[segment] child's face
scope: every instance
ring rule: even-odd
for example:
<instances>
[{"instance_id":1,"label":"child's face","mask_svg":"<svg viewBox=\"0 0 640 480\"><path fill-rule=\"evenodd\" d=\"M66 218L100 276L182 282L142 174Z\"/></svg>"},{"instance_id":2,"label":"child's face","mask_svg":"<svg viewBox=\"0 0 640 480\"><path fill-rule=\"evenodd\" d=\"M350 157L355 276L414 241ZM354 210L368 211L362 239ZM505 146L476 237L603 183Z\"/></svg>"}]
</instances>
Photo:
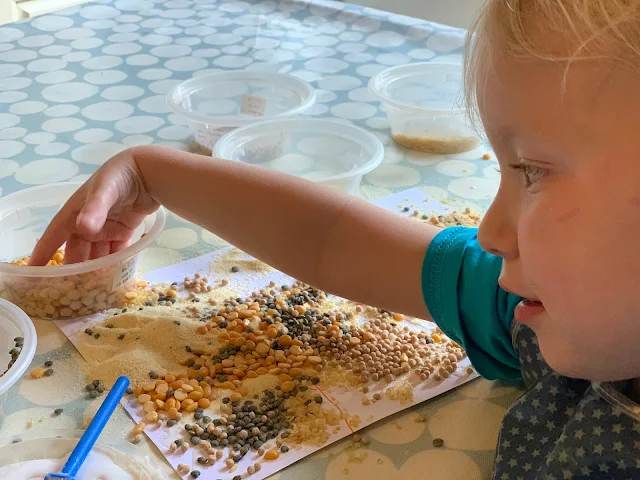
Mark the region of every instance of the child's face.
<instances>
[{"instance_id":1,"label":"child's face","mask_svg":"<svg viewBox=\"0 0 640 480\"><path fill-rule=\"evenodd\" d=\"M499 160L502 177L499 191L480 228L480 241L485 249L504 258L501 284L505 289L542 304L518 312L536 332L545 360L558 372L569 376L599 380L619 380L640 377L639 347L640 343L640 93L640 79L620 67L600 61L576 62L569 70L563 92L564 63L507 59L496 53L496 62L484 87L479 88L479 103L485 128Z\"/></svg>"}]
</instances>

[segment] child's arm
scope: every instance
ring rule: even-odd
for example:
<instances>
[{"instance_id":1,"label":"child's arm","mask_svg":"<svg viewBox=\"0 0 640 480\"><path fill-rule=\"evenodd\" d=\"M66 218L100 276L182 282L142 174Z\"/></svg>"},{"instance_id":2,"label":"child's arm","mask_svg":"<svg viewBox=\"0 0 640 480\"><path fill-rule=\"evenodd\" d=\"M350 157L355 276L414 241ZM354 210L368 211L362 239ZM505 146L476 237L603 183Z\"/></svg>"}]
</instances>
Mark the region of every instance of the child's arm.
<instances>
[{"instance_id":1,"label":"child's arm","mask_svg":"<svg viewBox=\"0 0 640 480\"><path fill-rule=\"evenodd\" d=\"M357 199L301 179L262 169L159 147L138 147L123 152L107 162L72 198L48 228L32 255L32 264L44 264L62 243L67 242L67 257L76 262L115 251L125 244L129 234L147 214L160 204L177 214L211 231L250 254L294 277L327 291L360 302L426 319L430 318L421 289L422 266L427 248L440 229L407 219Z\"/></svg>"}]
</instances>

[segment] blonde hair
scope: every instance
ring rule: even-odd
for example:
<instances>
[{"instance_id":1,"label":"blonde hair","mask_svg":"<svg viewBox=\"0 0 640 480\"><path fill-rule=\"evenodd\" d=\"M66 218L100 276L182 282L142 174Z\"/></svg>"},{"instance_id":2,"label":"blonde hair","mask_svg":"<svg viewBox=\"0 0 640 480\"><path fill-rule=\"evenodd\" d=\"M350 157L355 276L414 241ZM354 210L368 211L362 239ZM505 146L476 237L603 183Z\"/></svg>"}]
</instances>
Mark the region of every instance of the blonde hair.
<instances>
[{"instance_id":1,"label":"blonde hair","mask_svg":"<svg viewBox=\"0 0 640 480\"><path fill-rule=\"evenodd\" d=\"M501 53L517 58L526 58L566 63L565 78L570 65L576 61L599 58L620 62L632 69L640 70L640 0L487 0L472 25L467 36L464 68L465 72L465 98L473 120L477 121L477 94L491 69L491 49L498 48Z\"/></svg>"}]
</instances>

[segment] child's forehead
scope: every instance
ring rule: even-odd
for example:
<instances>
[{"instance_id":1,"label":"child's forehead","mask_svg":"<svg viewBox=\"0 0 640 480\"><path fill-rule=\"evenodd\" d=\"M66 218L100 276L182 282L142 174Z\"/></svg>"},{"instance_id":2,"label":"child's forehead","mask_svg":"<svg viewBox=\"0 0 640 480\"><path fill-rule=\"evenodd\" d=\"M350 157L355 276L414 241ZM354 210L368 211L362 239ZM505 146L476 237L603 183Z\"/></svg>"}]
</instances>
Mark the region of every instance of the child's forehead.
<instances>
[{"instance_id":1,"label":"child's forehead","mask_svg":"<svg viewBox=\"0 0 640 480\"><path fill-rule=\"evenodd\" d=\"M477 96L479 110L485 128L493 142L507 140L505 132L509 132L512 139L529 139L529 144L539 142L555 147L560 156L570 150L598 145L608 146L613 142L629 144L636 136L633 125L640 124L640 97L637 93L638 78L627 70L610 62L594 61L577 62L568 66L561 62L516 58L500 54L491 65L482 83L478 83Z\"/></svg>"},{"instance_id":2,"label":"child's forehead","mask_svg":"<svg viewBox=\"0 0 640 480\"><path fill-rule=\"evenodd\" d=\"M492 60L484 75L478 78L477 90L480 107L485 109L490 101L511 104L514 109L521 108L548 110L562 109L575 115L588 116L594 114L603 115L612 110L626 109L631 104L638 105L640 97L637 86L640 79L635 73L614 61L599 59L577 60L572 62L538 59L516 58L499 50L492 52Z\"/></svg>"}]
</instances>

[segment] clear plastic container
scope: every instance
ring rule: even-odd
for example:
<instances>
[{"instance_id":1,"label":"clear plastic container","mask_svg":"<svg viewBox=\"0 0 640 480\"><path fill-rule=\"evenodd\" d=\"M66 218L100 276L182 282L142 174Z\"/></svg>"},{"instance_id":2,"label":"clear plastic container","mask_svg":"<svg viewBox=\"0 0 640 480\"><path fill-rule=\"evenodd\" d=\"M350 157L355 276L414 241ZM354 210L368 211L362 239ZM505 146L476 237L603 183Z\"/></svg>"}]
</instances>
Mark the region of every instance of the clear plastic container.
<instances>
[{"instance_id":1,"label":"clear plastic container","mask_svg":"<svg viewBox=\"0 0 640 480\"><path fill-rule=\"evenodd\" d=\"M322 119L286 119L262 122L237 129L221 138L215 147L214 157L251 164L293 175L355 195L364 175L379 166L383 159L384 153L383 145L377 137L359 127L339 121Z\"/></svg>"},{"instance_id":2,"label":"clear plastic container","mask_svg":"<svg viewBox=\"0 0 640 480\"><path fill-rule=\"evenodd\" d=\"M135 232L128 247L116 253L93 260L71 265L36 267L16 265L8 262L30 255L38 240L50 222L67 200L83 184L79 183L58 183L28 189L0 198L0 297L14 303L32 317L55 319L60 318L72 318L92 314L109 308L120 307L126 303L126 293L133 290L137 280L139 253L155 240L164 227L165 214L162 208L147 217Z\"/></svg>"},{"instance_id":3,"label":"clear plastic container","mask_svg":"<svg viewBox=\"0 0 640 480\"><path fill-rule=\"evenodd\" d=\"M276 73L245 71L226 71L193 78L178 85L168 92L168 103L171 108L186 119L194 135L195 149L199 153L210 154L216 142L221 136L238 127L264 120L286 117L293 117L309 109L315 102L315 93L310 84L294 76Z\"/></svg>"},{"instance_id":4,"label":"clear plastic container","mask_svg":"<svg viewBox=\"0 0 640 480\"><path fill-rule=\"evenodd\" d=\"M5 467L21 462L26 462L40 460L62 460L69 455L84 432L80 430L59 429L44 432L35 431L11 437L0 439L0 471ZM123 474L116 476L108 476L106 472L114 467L129 474L134 480L162 480L178 478L165 464L156 458L142 452L140 448L119 440L110 439L103 434L92 451L99 455L102 461L105 457L110 464L105 466L102 476L96 475L89 478L100 478L106 480L121 480ZM85 480L86 476L79 475L77 480ZM87 472L81 468L80 473Z\"/></svg>"},{"instance_id":5,"label":"clear plastic container","mask_svg":"<svg viewBox=\"0 0 640 480\"><path fill-rule=\"evenodd\" d=\"M370 80L369 89L381 102L388 116L392 137L396 143L413 150L437 154L451 154L464 152L479 146L480 141L473 129L468 125L462 100L462 66L453 64L417 63L393 67L379 73Z\"/></svg>"},{"instance_id":6,"label":"clear plastic container","mask_svg":"<svg viewBox=\"0 0 640 480\"><path fill-rule=\"evenodd\" d=\"M19 308L6 300L0 299L0 375L0 422L1 427L6 416L4 406L7 399L9 389L18 382L31 363L35 354L37 343L37 334L31 319ZM21 350L14 362L10 353L16 346L15 339L20 336L23 340Z\"/></svg>"}]
</instances>

